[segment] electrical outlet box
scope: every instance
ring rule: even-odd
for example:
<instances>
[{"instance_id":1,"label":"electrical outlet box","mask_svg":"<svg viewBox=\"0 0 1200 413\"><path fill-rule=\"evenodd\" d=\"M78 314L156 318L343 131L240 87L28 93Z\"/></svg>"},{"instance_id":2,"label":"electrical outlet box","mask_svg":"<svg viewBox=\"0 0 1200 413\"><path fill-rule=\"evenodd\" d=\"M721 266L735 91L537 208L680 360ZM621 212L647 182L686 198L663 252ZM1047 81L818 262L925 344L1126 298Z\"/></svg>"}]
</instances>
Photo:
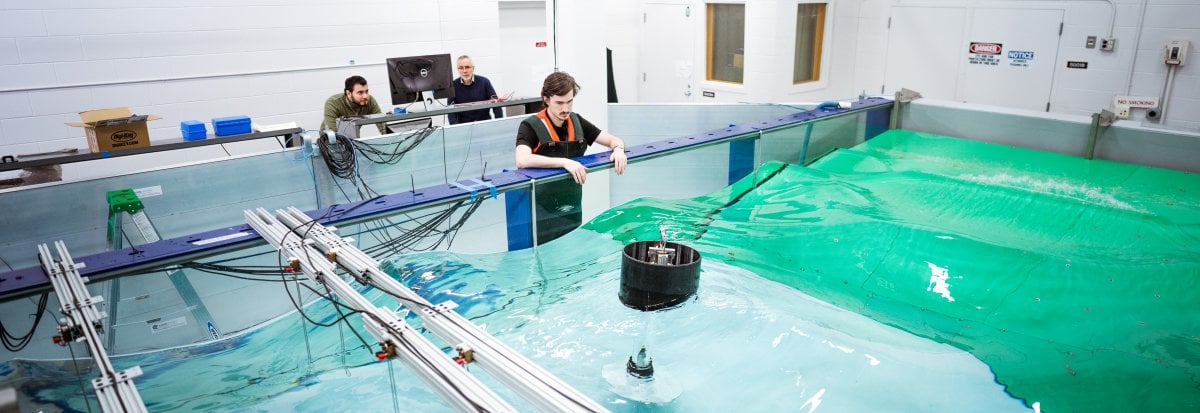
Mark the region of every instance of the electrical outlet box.
<instances>
[{"instance_id":1,"label":"electrical outlet box","mask_svg":"<svg viewBox=\"0 0 1200 413\"><path fill-rule=\"evenodd\" d=\"M1101 38L1100 49L1103 51L1111 51L1115 50L1116 38Z\"/></svg>"},{"instance_id":2,"label":"electrical outlet box","mask_svg":"<svg viewBox=\"0 0 1200 413\"><path fill-rule=\"evenodd\" d=\"M1114 107L1116 117L1120 119L1128 119L1131 113L1131 109L1136 108L1145 108L1150 109L1159 107L1159 97L1122 96L1114 96Z\"/></svg>"},{"instance_id":3,"label":"electrical outlet box","mask_svg":"<svg viewBox=\"0 0 1200 413\"><path fill-rule=\"evenodd\" d=\"M1086 40L1085 47L1089 49L1094 49L1096 46L1097 36L1087 36Z\"/></svg>"},{"instance_id":4,"label":"electrical outlet box","mask_svg":"<svg viewBox=\"0 0 1200 413\"><path fill-rule=\"evenodd\" d=\"M1190 41L1186 40L1172 40L1167 43L1165 53L1165 63L1168 65L1176 65L1181 66L1185 64L1188 56L1188 50L1190 46Z\"/></svg>"}]
</instances>

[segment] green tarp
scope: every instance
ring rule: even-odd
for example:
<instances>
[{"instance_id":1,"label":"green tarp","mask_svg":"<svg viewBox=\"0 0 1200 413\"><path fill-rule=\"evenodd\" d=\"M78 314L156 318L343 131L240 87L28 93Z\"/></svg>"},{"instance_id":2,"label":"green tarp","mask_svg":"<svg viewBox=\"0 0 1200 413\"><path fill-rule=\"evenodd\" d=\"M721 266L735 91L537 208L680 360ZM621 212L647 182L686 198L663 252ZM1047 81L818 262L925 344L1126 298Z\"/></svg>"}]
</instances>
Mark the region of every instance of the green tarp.
<instances>
[{"instance_id":1,"label":"green tarp","mask_svg":"<svg viewBox=\"0 0 1200 413\"><path fill-rule=\"evenodd\" d=\"M894 129L854 148L836 151L807 167L770 163L724 191L685 201L639 199L604 213L586 226L624 241L657 239L659 222L708 257L739 266L824 300L910 332L967 350L989 365L1009 393L1047 411L1200 411L1200 210L1200 175L1077 157Z\"/></svg>"}]
</instances>

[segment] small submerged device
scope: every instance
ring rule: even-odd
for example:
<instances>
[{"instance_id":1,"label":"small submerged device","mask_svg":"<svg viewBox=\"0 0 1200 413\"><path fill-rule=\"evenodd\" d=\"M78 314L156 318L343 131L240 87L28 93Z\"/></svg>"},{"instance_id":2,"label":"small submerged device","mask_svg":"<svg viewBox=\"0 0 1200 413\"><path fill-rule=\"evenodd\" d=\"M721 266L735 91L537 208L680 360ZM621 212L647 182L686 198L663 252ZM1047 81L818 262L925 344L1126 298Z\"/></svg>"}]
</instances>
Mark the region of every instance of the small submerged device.
<instances>
[{"instance_id":1,"label":"small submerged device","mask_svg":"<svg viewBox=\"0 0 1200 413\"><path fill-rule=\"evenodd\" d=\"M660 226L660 240L635 242L624 247L620 288L618 296L624 306L643 312L658 312L676 309L697 293L702 256L694 249L678 243L668 242L665 227ZM678 382L662 371L656 369L644 343L635 355L631 355L625 363L606 366L602 374L613 387L614 392L635 400L651 403L669 403L683 392ZM653 336L648 332L645 337Z\"/></svg>"},{"instance_id":2,"label":"small submerged device","mask_svg":"<svg viewBox=\"0 0 1200 413\"><path fill-rule=\"evenodd\" d=\"M636 362L633 355L629 358L626 369L629 374L635 377L645 379L653 377L654 370L652 360L646 354L646 348L643 346L638 353Z\"/></svg>"}]
</instances>

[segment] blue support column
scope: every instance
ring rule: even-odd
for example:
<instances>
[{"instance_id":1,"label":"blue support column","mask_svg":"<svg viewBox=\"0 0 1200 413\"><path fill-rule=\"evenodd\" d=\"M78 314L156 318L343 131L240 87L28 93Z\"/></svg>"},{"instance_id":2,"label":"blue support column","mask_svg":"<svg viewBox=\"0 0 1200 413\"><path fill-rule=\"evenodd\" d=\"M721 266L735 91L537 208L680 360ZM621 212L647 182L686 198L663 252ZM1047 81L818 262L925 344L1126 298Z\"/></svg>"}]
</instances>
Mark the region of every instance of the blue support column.
<instances>
[{"instance_id":1,"label":"blue support column","mask_svg":"<svg viewBox=\"0 0 1200 413\"><path fill-rule=\"evenodd\" d=\"M888 130L892 111L895 107L889 107L886 109L877 109L866 112L866 119L864 131L864 141L869 140L878 135Z\"/></svg>"},{"instance_id":2,"label":"blue support column","mask_svg":"<svg viewBox=\"0 0 1200 413\"><path fill-rule=\"evenodd\" d=\"M754 167L755 153L755 139L744 139L735 141L729 143L729 168L728 183L732 184L746 176L753 171Z\"/></svg>"},{"instance_id":3,"label":"blue support column","mask_svg":"<svg viewBox=\"0 0 1200 413\"><path fill-rule=\"evenodd\" d=\"M508 246L509 251L517 250L531 247L533 245L532 238L532 213L531 192L529 188L509 190L503 194L505 199Z\"/></svg>"}]
</instances>

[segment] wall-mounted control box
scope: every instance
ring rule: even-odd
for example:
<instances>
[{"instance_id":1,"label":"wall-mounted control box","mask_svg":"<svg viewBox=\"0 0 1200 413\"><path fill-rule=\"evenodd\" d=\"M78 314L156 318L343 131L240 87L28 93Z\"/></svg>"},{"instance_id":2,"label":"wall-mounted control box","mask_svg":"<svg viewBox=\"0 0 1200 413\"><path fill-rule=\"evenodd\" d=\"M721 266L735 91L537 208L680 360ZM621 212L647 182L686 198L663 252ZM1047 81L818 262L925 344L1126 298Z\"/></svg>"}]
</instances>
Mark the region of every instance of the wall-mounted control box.
<instances>
[{"instance_id":1,"label":"wall-mounted control box","mask_svg":"<svg viewBox=\"0 0 1200 413\"><path fill-rule=\"evenodd\" d=\"M1165 51L1165 63L1168 65L1176 65L1180 66L1185 65L1189 51L1190 41L1186 40L1172 40L1167 43Z\"/></svg>"},{"instance_id":2,"label":"wall-mounted control box","mask_svg":"<svg viewBox=\"0 0 1200 413\"><path fill-rule=\"evenodd\" d=\"M1092 49L1096 47L1097 36L1087 36L1085 46L1085 48Z\"/></svg>"}]
</instances>

